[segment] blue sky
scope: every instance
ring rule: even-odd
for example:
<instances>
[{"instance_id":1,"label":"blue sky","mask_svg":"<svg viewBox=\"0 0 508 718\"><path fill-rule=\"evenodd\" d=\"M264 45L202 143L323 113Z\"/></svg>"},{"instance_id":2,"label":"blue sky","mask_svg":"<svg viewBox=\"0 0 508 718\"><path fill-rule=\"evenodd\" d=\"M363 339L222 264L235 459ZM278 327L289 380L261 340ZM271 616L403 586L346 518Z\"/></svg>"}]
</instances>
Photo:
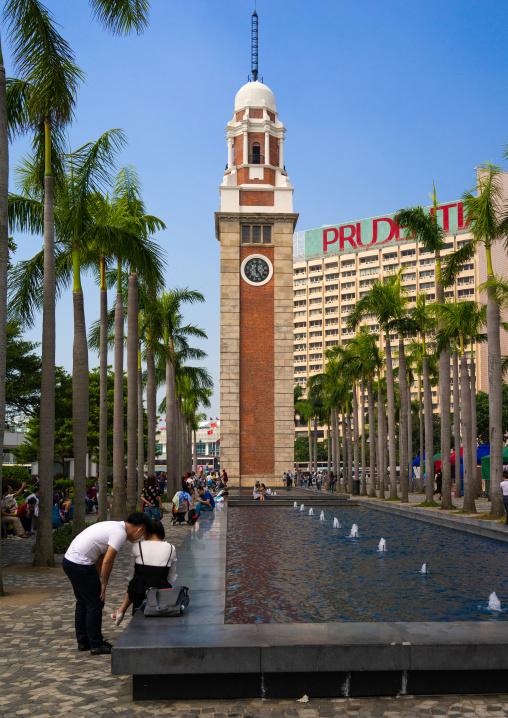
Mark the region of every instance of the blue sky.
<instances>
[{"instance_id":1,"label":"blue sky","mask_svg":"<svg viewBox=\"0 0 508 718\"><path fill-rule=\"evenodd\" d=\"M435 0L344 2L340 0L259 0L259 71L275 94L279 116L287 128L284 161L295 190L294 208L300 215L298 230L393 212L406 205L427 204L434 179L440 202L456 199L474 182L474 167L488 160L502 164L503 145L508 141L507 53L505 31L508 20L508 4L491 1ZM150 26L142 37L113 38L92 21L86 0L47 0L88 79L80 91L75 122L68 132L74 149L113 127L123 127L129 140L120 164L134 163L142 179L147 210L163 219L168 228L156 237L168 254L167 284L201 289L207 302L186 312L188 320L206 329L210 339L204 343L216 389L210 416L219 416L219 246L214 233L214 213L219 207L218 191L227 157L224 128L232 115L235 95L250 71L250 16L254 6L252 0L152 0ZM72 371L72 303L66 295L57 307L57 363ZM87 325L98 317L98 291L92 279L84 280ZM30 257L42 246L42 237L18 237L18 259ZM21 139L9 149L12 168L29 145ZM8 49L5 54L7 75L13 75ZM40 322L29 337L40 341ZM97 356L90 353L90 367L99 365Z\"/></svg>"}]
</instances>

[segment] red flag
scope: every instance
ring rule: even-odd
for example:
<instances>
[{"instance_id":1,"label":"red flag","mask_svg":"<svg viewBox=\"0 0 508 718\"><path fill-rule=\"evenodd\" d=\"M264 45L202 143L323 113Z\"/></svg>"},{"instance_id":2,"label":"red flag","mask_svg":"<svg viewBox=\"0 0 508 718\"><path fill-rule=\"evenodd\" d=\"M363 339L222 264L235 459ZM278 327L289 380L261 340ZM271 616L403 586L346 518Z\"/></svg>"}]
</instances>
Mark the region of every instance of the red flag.
<instances>
[{"instance_id":1,"label":"red flag","mask_svg":"<svg viewBox=\"0 0 508 718\"><path fill-rule=\"evenodd\" d=\"M217 444L215 445L219 445L220 443L220 439L217 439L215 443Z\"/></svg>"},{"instance_id":2,"label":"red flag","mask_svg":"<svg viewBox=\"0 0 508 718\"><path fill-rule=\"evenodd\" d=\"M215 422L211 424L211 428L215 428L217 425L217 423Z\"/></svg>"},{"instance_id":3,"label":"red flag","mask_svg":"<svg viewBox=\"0 0 508 718\"><path fill-rule=\"evenodd\" d=\"M213 421L213 419L214 418L210 417L210 421Z\"/></svg>"},{"instance_id":4,"label":"red flag","mask_svg":"<svg viewBox=\"0 0 508 718\"><path fill-rule=\"evenodd\" d=\"M212 435L213 434L213 430L209 430L207 433L208 435Z\"/></svg>"}]
</instances>

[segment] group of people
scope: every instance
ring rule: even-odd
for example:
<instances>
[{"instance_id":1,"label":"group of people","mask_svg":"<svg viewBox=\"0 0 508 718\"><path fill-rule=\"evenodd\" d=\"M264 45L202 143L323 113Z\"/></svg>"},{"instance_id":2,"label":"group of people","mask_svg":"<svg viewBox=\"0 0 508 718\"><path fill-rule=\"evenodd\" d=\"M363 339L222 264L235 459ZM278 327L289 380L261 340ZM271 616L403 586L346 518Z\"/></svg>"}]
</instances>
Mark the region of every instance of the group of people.
<instances>
[{"instance_id":1,"label":"group of people","mask_svg":"<svg viewBox=\"0 0 508 718\"><path fill-rule=\"evenodd\" d=\"M38 511L39 505L39 491L37 487L19 506L17 499L24 491L26 484L23 482L20 489L15 492L8 481L3 481L2 486L1 511L2 539L7 538L9 529L11 527L14 533L13 538L17 538L21 539L28 538L33 535L37 526Z\"/></svg>"}]
</instances>

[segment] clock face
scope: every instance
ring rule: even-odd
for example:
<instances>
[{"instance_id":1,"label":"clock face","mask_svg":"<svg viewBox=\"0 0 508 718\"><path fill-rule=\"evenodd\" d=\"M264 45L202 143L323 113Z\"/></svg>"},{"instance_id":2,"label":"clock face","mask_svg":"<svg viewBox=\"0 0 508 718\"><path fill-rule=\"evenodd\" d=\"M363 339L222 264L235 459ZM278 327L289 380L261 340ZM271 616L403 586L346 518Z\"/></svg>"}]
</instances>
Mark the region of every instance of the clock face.
<instances>
[{"instance_id":1,"label":"clock face","mask_svg":"<svg viewBox=\"0 0 508 718\"><path fill-rule=\"evenodd\" d=\"M263 258L258 256L249 259L245 264L244 269L244 273L247 279L256 284L263 283L269 277L270 271L270 267L267 261Z\"/></svg>"}]
</instances>

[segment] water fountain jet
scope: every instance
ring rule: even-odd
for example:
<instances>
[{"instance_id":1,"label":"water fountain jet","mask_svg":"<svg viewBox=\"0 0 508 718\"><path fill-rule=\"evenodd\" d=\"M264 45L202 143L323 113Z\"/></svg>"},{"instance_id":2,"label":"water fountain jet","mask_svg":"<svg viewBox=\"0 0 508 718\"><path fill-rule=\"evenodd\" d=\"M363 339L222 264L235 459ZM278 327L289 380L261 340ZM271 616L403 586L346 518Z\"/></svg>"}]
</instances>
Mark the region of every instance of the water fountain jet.
<instances>
[{"instance_id":1,"label":"water fountain jet","mask_svg":"<svg viewBox=\"0 0 508 718\"><path fill-rule=\"evenodd\" d=\"M501 602L497 596L496 592L492 592L489 597L488 608L489 610L497 612L501 612L503 610L501 606Z\"/></svg>"},{"instance_id":2,"label":"water fountain jet","mask_svg":"<svg viewBox=\"0 0 508 718\"><path fill-rule=\"evenodd\" d=\"M352 526L349 537L354 538L358 537L358 528L357 524L354 523Z\"/></svg>"},{"instance_id":3,"label":"water fountain jet","mask_svg":"<svg viewBox=\"0 0 508 718\"><path fill-rule=\"evenodd\" d=\"M423 563L420 572L421 574L425 575L428 573L427 564L428 563Z\"/></svg>"},{"instance_id":4,"label":"water fountain jet","mask_svg":"<svg viewBox=\"0 0 508 718\"><path fill-rule=\"evenodd\" d=\"M334 517L333 522L333 528L340 528L340 523L337 517Z\"/></svg>"},{"instance_id":5,"label":"water fountain jet","mask_svg":"<svg viewBox=\"0 0 508 718\"><path fill-rule=\"evenodd\" d=\"M305 509L303 502L300 507L300 511L304 511L304 507Z\"/></svg>"},{"instance_id":6,"label":"water fountain jet","mask_svg":"<svg viewBox=\"0 0 508 718\"><path fill-rule=\"evenodd\" d=\"M309 510L309 516L310 516L314 514L312 506Z\"/></svg>"},{"instance_id":7,"label":"water fountain jet","mask_svg":"<svg viewBox=\"0 0 508 718\"><path fill-rule=\"evenodd\" d=\"M325 518L324 511L321 511L320 516L320 521L324 521Z\"/></svg>"},{"instance_id":8,"label":"water fountain jet","mask_svg":"<svg viewBox=\"0 0 508 718\"><path fill-rule=\"evenodd\" d=\"M381 538L379 543L378 546L378 550L381 552L385 552L386 550L386 540L383 538Z\"/></svg>"}]
</instances>

